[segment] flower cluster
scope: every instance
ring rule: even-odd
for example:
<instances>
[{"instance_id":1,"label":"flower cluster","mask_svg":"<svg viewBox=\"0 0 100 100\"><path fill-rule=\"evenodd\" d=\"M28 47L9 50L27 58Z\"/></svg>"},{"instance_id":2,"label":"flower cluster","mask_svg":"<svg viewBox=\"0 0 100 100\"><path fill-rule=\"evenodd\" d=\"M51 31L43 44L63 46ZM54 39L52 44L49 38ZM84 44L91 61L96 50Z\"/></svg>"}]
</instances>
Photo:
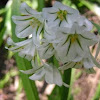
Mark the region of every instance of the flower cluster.
<instances>
[{"instance_id":1,"label":"flower cluster","mask_svg":"<svg viewBox=\"0 0 100 100\"><path fill-rule=\"evenodd\" d=\"M28 78L32 80L40 80L45 79L46 82L51 84L55 84L59 86L63 85L68 86L68 85L63 82L61 76L60 72L61 70L65 70L69 68L84 68L87 72L91 73L95 72L93 68L95 65L98 66L98 64L95 59L91 54L89 47L94 45L94 44L98 43L99 40L97 36L91 32L91 31L93 27L91 22L84 17L80 15L79 11L77 10L64 5L59 2L55 2L53 6L54 7L47 8L43 8L42 12L38 12L30 8L26 3L22 3L20 8L21 14L21 16L13 16L12 18L16 26L15 32L17 37L20 38L26 38L22 41L17 43L13 42L11 38L8 39L7 42L10 47L7 49L14 52L18 52L19 56L23 57L31 61L32 65L33 68L25 71L22 70L20 71L26 74L34 74ZM52 62L50 62L51 57L55 57L60 67L57 68Z\"/></svg>"}]
</instances>

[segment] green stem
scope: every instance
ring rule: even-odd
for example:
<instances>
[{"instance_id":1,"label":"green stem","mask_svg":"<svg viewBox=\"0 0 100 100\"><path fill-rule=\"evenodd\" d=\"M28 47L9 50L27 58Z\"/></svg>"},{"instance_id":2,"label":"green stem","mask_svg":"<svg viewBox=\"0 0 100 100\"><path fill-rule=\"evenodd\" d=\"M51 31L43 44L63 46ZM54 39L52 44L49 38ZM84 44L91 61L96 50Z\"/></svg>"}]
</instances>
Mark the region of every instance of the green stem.
<instances>
[{"instance_id":1,"label":"green stem","mask_svg":"<svg viewBox=\"0 0 100 100\"><path fill-rule=\"evenodd\" d=\"M67 88L64 86L62 86L61 89L61 100L68 100L69 96L70 88L71 87ZM71 79L71 69L67 69L66 71L65 69L63 76L63 80L66 84L70 85Z\"/></svg>"},{"instance_id":2,"label":"green stem","mask_svg":"<svg viewBox=\"0 0 100 100\"><path fill-rule=\"evenodd\" d=\"M38 11L42 11L42 9L45 5L44 6L45 2L44 0L38 0Z\"/></svg>"}]
</instances>

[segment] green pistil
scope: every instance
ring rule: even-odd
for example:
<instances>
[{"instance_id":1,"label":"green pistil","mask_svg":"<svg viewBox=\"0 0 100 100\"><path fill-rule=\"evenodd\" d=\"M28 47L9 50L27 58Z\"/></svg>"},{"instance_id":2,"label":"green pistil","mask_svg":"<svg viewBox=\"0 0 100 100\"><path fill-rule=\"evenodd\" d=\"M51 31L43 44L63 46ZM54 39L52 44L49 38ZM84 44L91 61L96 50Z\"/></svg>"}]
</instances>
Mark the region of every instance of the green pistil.
<instances>
[{"instance_id":1,"label":"green pistil","mask_svg":"<svg viewBox=\"0 0 100 100\"><path fill-rule=\"evenodd\" d=\"M62 21L66 18L67 14L67 11L65 10L61 10L57 12L57 17Z\"/></svg>"},{"instance_id":2,"label":"green pistil","mask_svg":"<svg viewBox=\"0 0 100 100\"><path fill-rule=\"evenodd\" d=\"M75 35L71 35L71 43L73 43L77 40L78 36L77 34L73 34Z\"/></svg>"},{"instance_id":3,"label":"green pistil","mask_svg":"<svg viewBox=\"0 0 100 100\"><path fill-rule=\"evenodd\" d=\"M53 44L51 43L48 44L50 45L48 46L53 47Z\"/></svg>"}]
</instances>

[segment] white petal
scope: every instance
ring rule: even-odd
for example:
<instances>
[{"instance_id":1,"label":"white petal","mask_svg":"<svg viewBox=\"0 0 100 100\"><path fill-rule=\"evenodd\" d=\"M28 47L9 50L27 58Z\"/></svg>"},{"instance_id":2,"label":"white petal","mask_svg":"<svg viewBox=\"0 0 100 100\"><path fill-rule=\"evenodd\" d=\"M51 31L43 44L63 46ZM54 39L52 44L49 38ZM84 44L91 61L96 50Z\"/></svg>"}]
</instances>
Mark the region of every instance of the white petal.
<instances>
[{"instance_id":1,"label":"white petal","mask_svg":"<svg viewBox=\"0 0 100 100\"><path fill-rule=\"evenodd\" d=\"M24 38L28 36L33 33L34 29L35 30L32 26L28 25L25 27L24 25L23 27L19 25L20 26L16 26L16 30L15 30L17 37L22 38Z\"/></svg>"},{"instance_id":2,"label":"white petal","mask_svg":"<svg viewBox=\"0 0 100 100\"><path fill-rule=\"evenodd\" d=\"M55 51L53 47L54 46L52 46L48 43L43 43L38 49L37 47L40 57L46 59L47 59L54 55Z\"/></svg>"},{"instance_id":3,"label":"white petal","mask_svg":"<svg viewBox=\"0 0 100 100\"><path fill-rule=\"evenodd\" d=\"M38 13L30 7L25 3L22 3L20 9L21 13L24 15L32 15L30 14Z\"/></svg>"},{"instance_id":4,"label":"white petal","mask_svg":"<svg viewBox=\"0 0 100 100\"><path fill-rule=\"evenodd\" d=\"M81 34L79 37L80 43L81 41L82 46L86 46L84 47L89 46L96 44L98 42L98 38L94 35L91 33L90 34L88 33L86 34Z\"/></svg>"},{"instance_id":5,"label":"white petal","mask_svg":"<svg viewBox=\"0 0 100 100\"><path fill-rule=\"evenodd\" d=\"M91 68L95 66L91 59L87 58L85 59L84 59L83 63L85 68L87 68L85 69Z\"/></svg>"},{"instance_id":6,"label":"white petal","mask_svg":"<svg viewBox=\"0 0 100 100\"><path fill-rule=\"evenodd\" d=\"M57 19L56 20L52 22L53 21L49 21L48 23L48 26L55 27L59 26L60 21L61 20Z\"/></svg>"},{"instance_id":7,"label":"white petal","mask_svg":"<svg viewBox=\"0 0 100 100\"><path fill-rule=\"evenodd\" d=\"M79 26L83 26L83 25L87 28L84 28L88 31L90 31L94 28L93 27L92 23L83 16L80 15L77 21L79 25Z\"/></svg>"},{"instance_id":8,"label":"white petal","mask_svg":"<svg viewBox=\"0 0 100 100\"><path fill-rule=\"evenodd\" d=\"M63 28L64 27L64 29L68 30L66 28L68 28L68 27L71 28L72 27L72 23L67 22L64 20L62 21L60 26ZM67 27L65 28L65 27Z\"/></svg>"},{"instance_id":9,"label":"white petal","mask_svg":"<svg viewBox=\"0 0 100 100\"><path fill-rule=\"evenodd\" d=\"M24 25L24 26L28 24L29 24L30 21L34 21L32 20L33 16L12 16L13 22L18 25Z\"/></svg>"},{"instance_id":10,"label":"white petal","mask_svg":"<svg viewBox=\"0 0 100 100\"><path fill-rule=\"evenodd\" d=\"M42 68L40 69L36 72L36 73L29 77L29 79L34 80L41 80L44 75L45 75L45 72L43 68Z\"/></svg>"},{"instance_id":11,"label":"white petal","mask_svg":"<svg viewBox=\"0 0 100 100\"><path fill-rule=\"evenodd\" d=\"M50 84L54 84L54 83L53 80L54 82L53 77L54 79L53 74L53 70L52 66L47 67L46 65L45 70L45 81Z\"/></svg>"},{"instance_id":12,"label":"white petal","mask_svg":"<svg viewBox=\"0 0 100 100\"><path fill-rule=\"evenodd\" d=\"M46 70L45 78L46 82L52 84L57 84L58 86L62 86L62 79L60 73L56 67L52 65L51 66L47 65L45 65L45 72Z\"/></svg>"},{"instance_id":13,"label":"white petal","mask_svg":"<svg viewBox=\"0 0 100 100\"><path fill-rule=\"evenodd\" d=\"M48 13L50 16L50 13L56 13L58 10L57 8L51 7L49 8L43 8L43 12L42 10L43 14L43 17L47 19L48 17ZM53 15L55 14L51 14Z\"/></svg>"},{"instance_id":14,"label":"white petal","mask_svg":"<svg viewBox=\"0 0 100 100\"><path fill-rule=\"evenodd\" d=\"M69 85L63 82L63 85L68 88L69 88Z\"/></svg>"},{"instance_id":15,"label":"white petal","mask_svg":"<svg viewBox=\"0 0 100 100\"><path fill-rule=\"evenodd\" d=\"M54 83L58 85L58 86L62 86L62 79L60 73L56 67L55 66L53 73L54 71L54 76L53 74L54 79Z\"/></svg>"},{"instance_id":16,"label":"white petal","mask_svg":"<svg viewBox=\"0 0 100 100\"><path fill-rule=\"evenodd\" d=\"M17 49L20 49L20 47L24 47L22 46L26 45L32 41L32 39L28 39L20 42L14 43L13 42L14 46L14 47L9 48L9 50L13 51Z\"/></svg>"},{"instance_id":17,"label":"white petal","mask_svg":"<svg viewBox=\"0 0 100 100\"><path fill-rule=\"evenodd\" d=\"M21 70L19 71L25 74L32 74L34 71L34 69L30 69L25 71L23 70Z\"/></svg>"},{"instance_id":18,"label":"white petal","mask_svg":"<svg viewBox=\"0 0 100 100\"><path fill-rule=\"evenodd\" d=\"M69 50L67 54L67 59L70 61L74 60L77 55L75 47L75 43L71 44L71 46L69 48Z\"/></svg>"},{"instance_id":19,"label":"white petal","mask_svg":"<svg viewBox=\"0 0 100 100\"><path fill-rule=\"evenodd\" d=\"M9 37L7 40L7 44L10 45L14 45L14 44L13 40Z\"/></svg>"},{"instance_id":20,"label":"white petal","mask_svg":"<svg viewBox=\"0 0 100 100\"><path fill-rule=\"evenodd\" d=\"M79 11L68 6L64 5L61 3L57 1L56 0L53 6L56 8L58 8L62 10L65 10L69 13L74 13L78 14L79 12Z\"/></svg>"},{"instance_id":21,"label":"white petal","mask_svg":"<svg viewBox=\"0 0 100 100\"><path fill-rule=\"evenodd\" d=\"M93 29L93 25L92 24L89 20L85 19L85 24L87 28L88 31L91 31Z\"/></svg>"}]
</instances>

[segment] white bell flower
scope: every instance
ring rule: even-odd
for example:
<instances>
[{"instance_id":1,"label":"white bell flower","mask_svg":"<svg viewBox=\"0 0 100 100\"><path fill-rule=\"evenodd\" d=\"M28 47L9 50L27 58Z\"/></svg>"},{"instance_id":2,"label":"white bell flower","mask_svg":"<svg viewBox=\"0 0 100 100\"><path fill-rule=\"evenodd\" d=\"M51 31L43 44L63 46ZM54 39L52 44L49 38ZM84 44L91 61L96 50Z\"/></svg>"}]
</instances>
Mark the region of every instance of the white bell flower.
<instances>
[{"instance_id":1,"label":"white bell flower","mask_svg":"<svg viewBox=\"0 0 100 100\"><path fill-rule=\"evenodd\" d=\"M54 43L53 45L57 53L56 58L57 56L57 59L63 63L65 63L71 61L79 61L84 57L85 53L88 49L89 46L93 45L98 42L98 37L92 33L88 31L86 31L85 26L80 26L76 23L75 22L71 28L60 28L60 29L58 28L52 29L56 32L57 36L57 40L58 38L58 37L62 39L62 40L58 42L60 43Z\"/></svg>"},{"instance_id":2,"label":"white bell flower","mask_svg":"<svg viewBox=\"0 0 100 100\"><path fill-rule=\"evenodd\" d=\"M86 72L90 73L94 73L95 72L93 68L95 65L91 58L87 57L83 58L81 61L77 62L68 62L62 66L58 68L60 69L58 70L66 70L70 68L83 68L87 71Z\"/></svg>"},{"instance_id":3,"label":"white bell flower","mask_svg":"<svg viewBox=\"0 0 100 100\"><path fill-rule=\"evenodd\" d=\"M55 84L59 86L62 86L63 85L62 78L59 71L56 67L52 65L48 65L47 63L43 63L45 64L41 66L36 65L38 64L33 62L35 61L32 61L33 68L25 71L22 70L20 71L26 74L34 74L28 78L32 79L30 80L43 80L44 79L47 83L51 84Z\"/></svg>"},{"instance_id":4,"label":"white bell flower","mask_svg":"<svg viewBox=\"0 0 100 100\"><path fill-rule=\"evenodd\" d=\"M23 57L29 60L33 59L33 58L36 54L36 47L34 43L33 44L33 39L31 38L20 42L14 43L16 42L12 42L14 41L10 38L8 38L7 42L9 46L10 44L10 47L6 47L7 49L14 52L18 52L19 56ZM13 47L12 48L12 46L13 46Z\"/></svg>"},{"instance_id":5,"label":"white bell flower","mask_svg":"<svg viewBox=\"0 0 100 100\"><path fill-rule=\"evenodd\" d=\"M79 11L77 10L64 5L62 3L55 1L54 5L52 6L54 7L47 8L43 8L43 17L46 19L48 26L53 27L59 26L62 27L71 27L74 21L75 23L76 20L79 16Z\"/></svg>"},{"instance_id":6,"label":"white bell flower","mask_svg":"<svg viewBox=\"0 0 100 100\"><path fill-rule=\"evenodd\" d=\"M15 32L17 37L22 38L28 37L29 35L33 34L34 31L38 32L39 30L41 32L43 28L44 22L44 18L43 20L42 13L40 12L38 12L29 7L26 3L22 3L20 9L22 15L20 16L13 16L12 18L14 22L16 25L16 27Z\"/></svg>"}]
</instances>

